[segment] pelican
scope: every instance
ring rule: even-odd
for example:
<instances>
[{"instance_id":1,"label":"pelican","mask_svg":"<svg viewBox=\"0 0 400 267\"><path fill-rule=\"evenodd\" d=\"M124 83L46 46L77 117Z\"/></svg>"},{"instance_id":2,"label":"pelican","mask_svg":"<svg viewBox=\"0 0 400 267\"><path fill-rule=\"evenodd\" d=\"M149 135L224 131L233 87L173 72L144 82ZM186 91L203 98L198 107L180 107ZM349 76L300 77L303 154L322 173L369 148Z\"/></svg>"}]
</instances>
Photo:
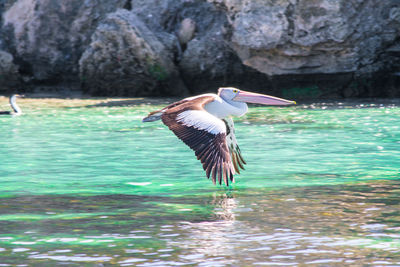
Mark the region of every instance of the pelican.
<instances>
[{"instance_id":1,"label":"pelican","mask_svg":"<svg viewBox=\"0 0 400 267\"><path fill-rule=\"evenodd\" d=\"M150 113L141 121L146 122L150 122L160 120L180 139L194 151L198 160L200 160L208 178L212 177L213 184L216 184L217 177L220 185L224 182L227 187L229 185L229 181L234 182L233 174L240 173L240 169L244 169L243 165L246 163L242 156L236 140L233 121L231 116L243 116L248 110L247 103L254 103L266 105L285 105L296 104L296 102L272 96L244 91L231 87L224 87L218 89L218 94L204 94L187 98L171 104L164 108Z\"/></svg>"},{"instance_id":2,"label":"pelican","mask_svg":"<svg viewBox=\"0 0 400 267\"><path fill-rule=\"evenodd\" d=\"M9 100L10 104L14 112L13 113L10 111L0 111L0 115L18 115L22 114L22 111L18 105L17 105L16 101L17 97L22 97L22 95L14 94L9 98Z\"/></svg>"}]
</instances>

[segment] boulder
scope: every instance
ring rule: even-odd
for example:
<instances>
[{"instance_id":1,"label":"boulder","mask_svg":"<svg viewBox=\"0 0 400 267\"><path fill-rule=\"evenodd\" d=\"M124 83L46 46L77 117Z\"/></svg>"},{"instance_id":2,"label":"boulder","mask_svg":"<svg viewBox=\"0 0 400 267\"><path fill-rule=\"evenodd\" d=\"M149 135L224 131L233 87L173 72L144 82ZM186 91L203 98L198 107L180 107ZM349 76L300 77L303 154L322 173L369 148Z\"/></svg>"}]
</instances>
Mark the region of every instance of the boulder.
<instances>
[{"instance_id":1,"label":"boulder","mask_svg":"<svg viewBox=\"0 0 400 267\"><path fill-rule=\"evenodd\" d=\"M305 0L292 1L288 0L265 1L261 0L208 0L225 10L230 20L231 34L229 40L232 47L244 64L268 75L306 74L323 73L344 73L348 72L369 73L381 70L385 64L385 59L380 56L386 53L385 49L396 41L399 36L399 5L392 1L366 0L340 0L336 1L324 0L309 1Z\"/></svg>"},{"instance_id":2,"label":"boulder","mask_svg":"<svg viewBox=\"0 0 400 267\"><path fill-rule=\"evenodd\" d=\"M124 9L120 9L115 12L108 15L106 19L98 26L91 39L90 45L83 54L79 62L80 70L80 76L83 83L83 87L86 92L96 95L128 95L132 96L141 95L182 95L186 93L186 87L183 85L173 61L173 54L143 22L139 17L132 12ZM165 39L173 39L177 42L176 37L170 36ZM164 36L169 35L164 32Z\"/></svg>"},{"instance_id":3,"label":"boulder","mask_svg":"<svg viewBox=\"0 0 400 267\"><path fill-rule=\"evenodd\" d=\"M4 45L13 55L21 73L34 82L56 84L64 80L76 81L78 76L78 61L83 51L90 41L90 37L99 22L108 13L114 11L125 4L126 0L88 0L84 1L78 0L22 0L14 1L8 0L7 5L2 7L2 20L3 24L1 29Z\"/></svg>"}]
</instances>

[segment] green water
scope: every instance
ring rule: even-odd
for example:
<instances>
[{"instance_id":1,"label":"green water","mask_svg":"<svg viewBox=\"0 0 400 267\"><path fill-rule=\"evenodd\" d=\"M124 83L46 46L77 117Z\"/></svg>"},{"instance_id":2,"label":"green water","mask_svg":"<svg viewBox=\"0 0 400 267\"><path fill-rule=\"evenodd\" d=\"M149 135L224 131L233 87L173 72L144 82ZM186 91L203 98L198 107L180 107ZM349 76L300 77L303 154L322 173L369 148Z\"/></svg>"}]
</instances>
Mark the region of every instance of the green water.
<instances>
[{"instance_id":1,"label":"green water","mask_svg":"<svg viewBox=\"0 0 400 267\"><path fill-rule=\"evenodd\" d=\"M312 265L321 266L400 265L400 112L399 103L321 103L291 107L251 107L247 116L235 119L237 139L247 163L246 168L231 187L215 186L205 176L200 164L189 149L159 122L141 124L141 118L149 112L166 104L166 100L146 104L146 100L116 101L110 106L85 101L57 104L34 100L20 102L25 114L17 117L0 116L0 266L30 265L39 266L67 265L74 266L101 266L105 265L136 266L177 266L181 265L202 266L285 266Z\"/></svg>"}]
</instances>

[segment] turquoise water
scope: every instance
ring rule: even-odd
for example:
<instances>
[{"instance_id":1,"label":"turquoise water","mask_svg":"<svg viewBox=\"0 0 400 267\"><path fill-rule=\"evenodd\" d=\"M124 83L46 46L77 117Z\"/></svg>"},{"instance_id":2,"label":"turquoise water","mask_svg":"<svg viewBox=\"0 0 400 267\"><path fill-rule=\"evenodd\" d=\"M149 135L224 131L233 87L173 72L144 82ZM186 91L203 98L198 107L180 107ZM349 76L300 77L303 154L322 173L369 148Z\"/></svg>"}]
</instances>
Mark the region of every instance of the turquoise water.
<instances>
[{"instance_id":1,"label":"turquoise water","mask_svg":"<svg viewBox=\"0 0 400 267\"><path fill-rule=\"evenodd\" d=\"M246 168L231 187L215 186L207 179L193 152L182 143L161 122L141 123L141 118L151 111L167 104L168 100L110 100L107 106L103 100L44 100L36 99L19 102L26 114L16 117L0 116L0 266L22 264L42 266L63 265L90 266L98 264L129 266L170 266L187 265L210 266L243 266L350 265L400 265L400 112L399 103L321 103L284 107L252 107L246 116L235 119L237 139L247 163Z\"/></svg>"}]
</instances>

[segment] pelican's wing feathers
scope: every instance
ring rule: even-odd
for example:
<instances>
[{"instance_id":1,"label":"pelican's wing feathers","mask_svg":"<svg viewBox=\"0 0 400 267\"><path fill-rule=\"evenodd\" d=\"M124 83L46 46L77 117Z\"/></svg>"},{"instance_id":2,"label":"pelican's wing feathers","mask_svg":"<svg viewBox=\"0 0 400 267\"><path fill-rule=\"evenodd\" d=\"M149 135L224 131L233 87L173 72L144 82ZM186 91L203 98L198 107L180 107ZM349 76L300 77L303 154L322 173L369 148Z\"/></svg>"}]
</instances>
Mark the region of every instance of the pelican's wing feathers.
<instances>
[{"instance_id":1,"label":"pelican's wing feathers","mask_svg":"<svg viewBox=\"0 0 400 267\"><path fill-rule=\"evenodd\" d=\"M244 166L242 165L246 164L246 163L241 154L241 152L236 140L235 133L234 124L232 118L228 117L224 119L227 129L227 135L226 139L230 154L232 162L236 172L240 175L240 168L244 170Z\"/></svg>"},{"instance_id":2,"label":"pelican's wing feathers","mask_svg":"<svg viewBox=\"0 0 400 267\"><path fill-rule=\"evenodd\" d=\"M208 178L212 177L213 182L216 183L217 178L220 185L223 180L226 185L229 185L229 180L233 181L233 176L235 173L235 169L231 159L230 152L226 141L227 131L226 125L224 121L214 116L203 109L204 105L214 100L214 96L203 96L183 102L177 105L173 105L168 109L164 109L161 118L164 124L180 139L194 151L196 156L201 162Z\"/></svg>"}]
</instances>

